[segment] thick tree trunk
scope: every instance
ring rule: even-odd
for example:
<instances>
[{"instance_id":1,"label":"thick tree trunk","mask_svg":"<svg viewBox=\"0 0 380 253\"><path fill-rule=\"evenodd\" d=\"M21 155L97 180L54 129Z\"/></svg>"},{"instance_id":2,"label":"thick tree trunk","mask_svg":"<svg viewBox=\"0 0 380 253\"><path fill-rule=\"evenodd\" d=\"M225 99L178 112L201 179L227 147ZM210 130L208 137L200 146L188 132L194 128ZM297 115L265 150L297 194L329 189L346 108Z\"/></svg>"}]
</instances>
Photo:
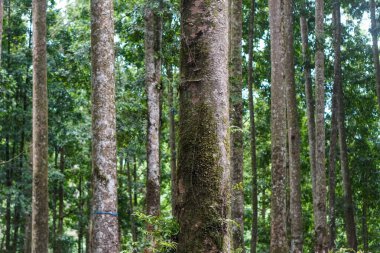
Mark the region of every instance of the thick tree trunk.
<instances>
[{"instance_id":1,"label":"thick tree trunk","mask_svg":"<svg viewBox=\"0 0 380 253\"><path fill-rule=\"evenodd\" d=\"M289 177L290 199L289 208L290 206L290 220L291 242L291 252L295 253L299 253L303 252L303 234L301 195L301 172L300 149L301 142L300 135L300 131L297 107L294 66L293 27L293 20L292 16L293 8L293 1L289 1L289 7L284 8L284 19L288 21L284 24L285 34L285 45L286 49L285 54L285 80L287 87L287 99L286 97L287 105L288 144L289 146Z\"/></svg>"},{"instance_id":2,"label":"thick tree trunk","mask_svg":"<svg viewBox=\"0 0 380 253\"><path fill-rule=\"evenodd\" d=\"M177 166L176 143L176 134L175 111L176 113L174 102L174 83L173 79L172 66L168 64L167 71L167 76L169 81L168 88L168 105L170 109L169 124L169 142L170 150L171 158L170 156L171 178L171 198L172 213L173 217L177 217L176 210L175 210L177 195L176 197L177 189Z\"/></svg>"},{"instance_id":3,"label":"thick tree trunk","mask_svg":"<svg viewBox=\"0 0 380 253\"><path fill-rule=\"evenodd\" d=\"M376 11L376 5L375 0L370 0L370 5L371 25L372 44L373 54L373 58L375 69L376 84L377 98L379 107L380 109L380 63L379 58L378 39L378 35L379 27L377 26Z\"/></svg>"},{"instance_id":4,"label":"thick tree trunk","mask_svg":"<svg viewBox=\"0 0 380 253\"><path fill-rule=\"evenodd\" d=\"M147 181L147 194L146 198L147 212L148 215L158 216L160 213L160 171L159 148L160 110L160 90L161 68L161 52L162 22L161 17L158 12L158 8L153 6L156 4L156 0L149 0L146 2L145 17L145 80L147 93L148 111L148 124L147 147L147 162L148 166Z\"/></svg>"},{"instance_id":5,"label":"thick tree trunk","mask_svg":"<svg viewBox=\"0 0 380 253\"><path fill-rule=\"evenodd\" d=\"M313 200L314 219L315 241L315 252L319 253L323 252L327 252L328 247L327 236L326 204L326 184L325 161L325 136L324 113L325 92L324 83L325 80L324 73L324 0L316 0L315 7L315 24L316 44L315 67L316 101L315 115L316 119L316 131L315 135L316 139L315 147L316 165L315 170L312 174L312 180L314 181Z\"/></svg>"},{"instance_id":6,"label":"thick tree trunk","mask_svg":"<svg viewBox=\"0 0 380 253\"><path fill-rule=\"evenodd\" d=\"M329 160L329 250L335 250L336 226L336 222L335 205L336 195L335 191L336 185L336 175L335 171L336 163L336 151L338 134L337 121L337 109L336 92L337 94L336 87L336 83L334 83L333 91L332 106L331 129L330 141Z\"/></svg>"},{"instance_id":7,"label":"thick tree trunk","mask_svg":"<svg viewBox=\"0 0 380 253\"><path fill-rule=\"evenodd\" d=\"M177 253L200 252L207 252L211 253L231 251L229 226L228 219L230 219L230 198L229 127L228 62L228 0L204 0L198 1L190 0L182 1L181 12L181 70L180 103L179 150L178 185L178 199L177 208L180 227L179 240L177 248Z\"/></svg>"},{"instance_id":8,"label":"thick tree trunk","mask_svg":"<svg viewBox=\"0 0 380 253\"><path fill-rule=\"evenodd\" d=\"M341 44L340 0L335 0L334 9L334 16L333 14L335 30L334 31L334 52L335 56L334 67L334 83L336 83L337 89L337 97L336 95L338 112L337 116L339 137L341 171L343 180L344 204L344 211L346 235L349 247L357 251L357 246L356 227L354 215L354 205L350 177L348 159L348 154L344 121L345 121L344 104L344 98L341 75L341 52L340 48Z\"/></svg>"},{"instance_id":9,"label":"thick tree trunk","mask_svg":"<svg viewBox=\"0 0 380 253\"><path fill-rule=\"evenodd\" d=\"M33 188L32 192L33 196L32 209L32 253L48 253L49 228L48 223L49 212L48 205L48 111L47 88L47 74L46 51L46 12L47 4L46 0L32 0L33 32L33 120Z\"/></svg>"},{"instance_id":10,"label":"thick tree trunk","mask_svg":"<svg viewBox=\"0 0 380 253\"><path fill-rule=\"evenodd\" d=\"M231 135L231 168L232 200L231 217L234 222L232 225L232 244L233 250L241 249L245 253L244 244L244 210L243 165L243 120L242 79L242 58L241 54L242 48L242 0L229 0L229 17L230 15L229 24L230 33L229 36L229 77L230 99L230 113Z\"/></svg>"},{"instance_id":11,"label":"thick tree trunk","mask_svg":"<svg viewBox=\"0 0 380 253\"><path fill-rule=\"evenodd\" d=\"M111 253L115 252L119 252L119 240L117 210L117 190L116 139L115 87L114 69L114 35L113 12L113 0L91 0L91 45L92 67L92 151L93 183L91 217L91 252L107 252Z\"/></svg>"},{"instance_id":12,"label":"thick tree trunk","mask_svg":"<svg viewBox=\"0 0 380 253\"><path fill-rule=\"evenodd\" d=\"M272 176L271 216L271 232L270 251L274 253L284 253L289 251L288 248L286 222L287 222L286 209L286 150L286 96L287 84L292 78L289 71L287 51L289 48L289 28L286 26L292 24L291 16L293 4L291 0L283 0L279 1L273 0L269 0L269 15L271 43L271 124Z\"/></svg>"},{"instance_id":13,"label":"thick tree trunk","mask_svg":"<svg viewBox=\"0 0 380 253\"><path fill-rule=\"evenodd\" d=\"M256 147L256 138L255 115L254 111L253 88L253 84L254 80L253 75L253 49L254 29L255 7L255 0L251 0L251 5L249 21L248 56L248 81L249 103L250 125L250 145L251 159L252 181L252 224L251 249L250 253L256 253L257 246L258 230L258 191L257 182L258 184L257 175L257 170Z\"/></svg>"}]
</instances>

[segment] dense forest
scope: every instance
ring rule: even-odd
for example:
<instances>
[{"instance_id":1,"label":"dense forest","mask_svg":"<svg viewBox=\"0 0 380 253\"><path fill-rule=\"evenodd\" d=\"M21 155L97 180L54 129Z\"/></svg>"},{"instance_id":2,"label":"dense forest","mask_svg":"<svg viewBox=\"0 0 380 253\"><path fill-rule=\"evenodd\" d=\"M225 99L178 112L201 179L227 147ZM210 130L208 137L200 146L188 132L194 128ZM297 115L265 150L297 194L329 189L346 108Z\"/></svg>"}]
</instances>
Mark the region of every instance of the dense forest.
<instances>
[{"instance_id":1,"label":"dense forest","mask_svg":"<svg viewBox=\"0 0 380 253\"><path fill-rule=\"evenodd\" d=\"M0 0L0 252L51 253L109 253L200 252L221 253L380 252L380 70L378 44L380 2L376 0L45 0Z\"/></svg>"}]
</instances>

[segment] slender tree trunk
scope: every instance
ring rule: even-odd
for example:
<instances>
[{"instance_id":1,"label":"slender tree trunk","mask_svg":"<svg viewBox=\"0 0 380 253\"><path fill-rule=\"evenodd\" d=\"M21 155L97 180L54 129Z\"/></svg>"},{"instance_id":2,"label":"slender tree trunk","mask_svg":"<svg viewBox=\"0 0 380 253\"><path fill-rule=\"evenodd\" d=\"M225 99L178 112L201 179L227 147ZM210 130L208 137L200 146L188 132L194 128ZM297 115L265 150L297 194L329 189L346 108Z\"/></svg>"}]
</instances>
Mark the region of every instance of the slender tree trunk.
<instances>
[{"instance_id":1,"label":"slender tree trunk","mask_svg":"<svg viewBox=\"0 0 380 253\"><path fill-rule=\"evenodd\" d=\"M364 253L368 253L369 252L369 248L368 241L369 240L368 235L367 215L368 204L367 203L367 196L363 196L362 216L362 235L363 247Z\"/></svg>"},{"instance_id":2,"label":"slender tree trunk","mask_svg":"<svg viewBox=\"0 0 380 253\"><path fill-rule=\"evenodd\" d=\"M32 0L33 9L33 62L33 181L32 224L32 253L48 253L48 247L49 231L48 222L49 213L48 204L48 111L47 88L47 75L46 52L46 12L47 4L46 0Z\"/></svg>"},{"instance_id":3,"label":"slender tree trunk","mask_svg":"<svg viewBox=\"0 0 380 253\"><path fill-rule=\"evenodd\" d=\"M58 218L57 211L57 196L58 191L57 187L58 185L55 181L53 185L52 200L52 236L51 234L53 253L57 253L58 249L57 229L57 216ZM58 160L59 156L59 151L57 146L55 146L54 151L54 169L59 170Z\"/></svg>"},{"instance_id":4,"label":"slender tree trunk","mask_svg":"<svg viewBox=\"0 0 380 253\"><path fill-rule=\"evenodd\" d=\"M133 171L133 206L137 206L138 202L137 204L137 160L135 156L134 160ZM136 225L132 228L134 228L132 231L132 238L133 242L137 242L138 240L137 227Z\"/></svg>"},{"instance_id":5,"label":"slender tree trunk","mask_svg":"<svg viewBox=\"0 0 380 253\"><path fill-rule=\"evenodd\" d=\"M26 216L25 225L25 230L24 247L24 253L31 253L31 249L32 225L32 219L31 214L27 214Z\"/></svg>"},{"instance_id":6,"label":"slender tree trunk","mask_svg":"<svg viewBox=\"0 0 380 253\"><path fill-rule=\"evenodd\" d=\"M289 1L290 6L285 8L287 21L285 24L285 46L287 47L285 55L285 71L286 75L285 80L287 87L287 116L288 134L289 156L289 177L290 197L290 201L289 205L290 209L290 219L291 241L291 252L295 253L299 253L303 252L303 230L302 217L301 194L301 172L300 149L301 142L300 137L299 119L298 118L296 92L295 82L294 63L293 59L294 57L293 20L292 16L293 8L293 2Z\"/></svg>"},{"instance_id":7,"label":"slender tree trunk","mask_svg":"<svg viewBox=\"0 0 380 253\"><path fill-rule=\"evenodd\" d=\"M253 73L253 55L254 29L255 7L255 0L251 0L251 5L249 21L248 56L248 81L249 103L250 125L250 147L251 159L252 181L252 220L251 253L256 253L257 246L258 230L258 189L257 170L256 147L256 138L255 115L254 111L253 88L253 84L254 80Z\"/></svg>"},{"instance_id":8,"label":"slender tree trunk","mask_svg":"<svg viewBox=\"0 0 380 253\"><path fill-rule=\"evenodd\" d=\"M3 28L3 23L4 7L4 0L0 0L0 65L1 67L2 53L2 44Z\"/></svg>"},{"instance_id":9,"label":"slender tree trunk","mask_svg":"<svg viewBox=\"0 0 380 253\"><path fill-rule=\"evenodd\" d=\"M173 217L177 217L176 211L175 206L176 208L176 203L177 195L176 197L177 189L177 169L176 138L176 134L175 111L176 113L174 102L174 83L172 70L172 66L168 63L167 70L167 76L169 81L168 90L168 102L170 110L169 125L169 142L171 158L170 162L171 172L171 194L172 198L171 202L172 208L172 213Z\"/></svg>"},{"instance_id":10,"label":"slender tree trunk","mask_svg":"<svg viewBox=\"0 0 380 253\"><path fill-rule=\"evenodd\" d=\"M160 173L159 150L160 109L160 90L161 68L161 50L162 22L157 7L154 7L155 2L154 0L150 0L146 2L145 17L145 65L146 71L145 78L148 100L148 128L147 159L148 165L147 188L147 195L146 199L147 207L147 214L157 216L160 212Z\"/></svg>"},{"instance_id":11,"label":"slender tree trunk","mask_svg":"<svg viewBox=\"0 0 380 253\"><path fill-rule=\"evenodd\" d=\"M230 195L229 130L228 61L228 0L223 0L191 0L182 2L181 11L181 71L180 104L179 147L178 188L178 213L180 229L177 253L200 252L207 252L211 253L231 251L229 225L227 220L230 219Z\"/></svg>"},{"instance_id":12,"label":"slender tree trunk","mask_svg":"<svg viewBox=\"0 0 380 253\"><path fill-rule=\"evenodd\" d=\"M79 183L78 187L79 195L79 208L78 227L78 253L82 253L83 251L82 243L83 241L84 231L83 218L84 220L83 204L84 206L83 199L82 180L82 174L80 174L79 177Z\"/></svg>"},{"instance_id":13,"label":"slender tree trunk","mask_svg":"<svg viewBox=\"0 0 380 253\"><path fill-rule=\"evenodd\" d=\"M128 160L127 163L127 178L128 182L127 186L128 194L128 201L129 209L128 207L130 220L131 226L131 231L133 243L135 238L134 234L136 229L136 225L134 219L134 214L133 216L134 211L133 198L132 187L133 189L132 176L132 169ZM137 253L137 249L133 249L133 253Z\"/></svg>"},{"instance_id":14,"label":"slender tree trunk","mask_svg":"<svg viewBox=\"0 0 380 253\"><path fill-rule=\"evenodd\" d=\"M59 205L58 214L58 218L57 245L57 253L60 253L64 251L62 241L63 233L63 229L64 209L64 182L60 180L58 188L58 199ZM59 151L60 153L60 159L59 168L62 175L64 176L65 160L65 154L64 147L61 147Z\"/></svg>"},{"instance_id":15,"label":"slender tree trunk","mask_svg":"<svg viewBox=\"0 0 380 253\"><path fill-rule=\"evenodd\" d=\"M339 138L341 171L343 180L344 204L345 227L348 244L352 249L357 250L357 246L356 227L354 215L354 205L352 193L352 189L350 180L348 158L348 154L344 121L345 121L344 104L344 97L341 76L341 53L340 49L341 43L341 32L340 9L340 0L335 0L333 17L335 18L334 27L335 25L334 34L334 51L335 55L334 68L334 81L337 85L337 103L338 113L337 115Z\"/></svg>"},{"instance_id":16,"label":"slender tree trunk","mask_svg":"<svg viewBox=\"0 0 380 253\"><path fill-rule=\"evenodd\" d=\"M231 211L233 223L232 226L232 244L233 250L241 249L245 253L244 242L244 209L243 164L243 120L242 79L242 58L241 54L242 48L242 0L229 0L229 17L230 15L229 24L230 33L229 36L229 77L230 99L230 113L231 135L231 162L232 206Z\"/></svg>"},{"instance_id":17,"label":"slender tree trunk","mask_svg":"<svg viewBox=\"0 0 380 253\"><path fill-rule=\"evenodd\" d=\"M335 190L336 186L336 175L335 171L336 163L336 151L338 134L337 121L337 109L336 92L337 94L336 87L336 83L334 83L333 91L332 106L331 129L330 143L329 160L329 250L335 250L336 226L335 202L336 196Z\"/></svg>"},{"instance_id":18,"label":"slender tree trunk","mask_svg":"<svg viewBox=\"0 0 380 253\"><path fill-rule=\"evenodd\" d=\"M117 191L116 124L115 99L114 56L114 35L113 12L113 0L91 0L91 45L92 67L92 153L93 183L91 217L91 228L90 252L107 252L111 253L115 252L119 252L119 241L117 207Z\"/></svg>"},{"instance_id":19,"label":"slender tree trunk","mask_svg":"<svg viewBox=\"0 0 380 253\"><path fill-rule=\"evenodd\" d=\"M314 180L313 203L314 214L315 244L315 252L321 253L327 252L328 245L327 238L326 204L326 184L325 161L325 136L324 113L325 92L324 83L325 80L324 73L324 0L316 0L315 13L315 21L316 46L315 65L316 103L316 110L315 114L316 120L316 144L315 142L316 148L316 165L315 170L312 174L312 180Z\"/></svg>"},{"instance_id":20,"label":"slender tree trunk","mask_svg":"<svg viewBox=\"0 0 380 253\"><path fill-rule=\"evenodd\" d=\"M287 23L291 23L291 17L292 1L284 0L279 1L275 0L269 0L269 14L271 46L271 125L272 175L271 217L271 232L270 251L274 253L283 253L288 252L287 234L286 223L287 219L286 214L286 129L286 95L287 83L290 79L287 67L288 62L286 62L288 46L288 30L286 27Z\"/></svg>"},{"instance_id":21,"label":"slender tree trunk","mask_svg":"<svg viewBox=\"0 0 380 253\"><path fill-rule=\"evenodd\" d=\"M375 69L376 84L377 98L379 107L380 109L380 65L379 58L378 39L378 35L379 27L377 26L376 11L376 4L375 0L370 0L370 6L371 24L371 28L372 42L373 58Z\"/></svg>"}]
</instances>

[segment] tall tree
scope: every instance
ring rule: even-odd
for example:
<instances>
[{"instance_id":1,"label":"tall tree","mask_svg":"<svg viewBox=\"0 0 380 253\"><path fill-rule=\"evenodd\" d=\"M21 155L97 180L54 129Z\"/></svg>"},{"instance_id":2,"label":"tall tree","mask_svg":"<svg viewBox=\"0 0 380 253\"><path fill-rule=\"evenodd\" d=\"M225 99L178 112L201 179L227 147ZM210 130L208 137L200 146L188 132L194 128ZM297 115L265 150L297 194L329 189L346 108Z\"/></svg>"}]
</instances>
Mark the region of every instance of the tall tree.
<instances>
[{"instance_id":1,"label":"tall tree","mask_svg":"<svg viewBox=\"0 0 380 253\"><path fill-rule=\"evenodd\" d=\"M287 220L286 211L286 173L286 98L287 84L291 79L288 64L287 59L289 59L287 55L289 37L287 25L292 24L292 0L269 0L269 14L271 45L271 139L272 185L271 208L271 232L270 251L278 253L288 252L288 246L286 232L287 232L286 225Z\"/></svg>"},{"instance_id":2,"label":"tall tree","mask_svg":"<svg viewBox=\"0 0 380 253\"><path fill-rule=\"evenodd\" d=\"M249 104L250 126L250 149L251 159L252 181L252 220L251 253L256 253L257 246L258 228L258 199L257 195L258 193L257 186L258 182L257 177L257 170L256 147L256 135L255 116L253 94L253 84L254 80L253 75L253 53L254 31L255 9L255 0L251 0L251 4L249 20L248 51L248 80Z\"/></svg>"},{"instance_id":3,"label":"tall tree","mask_svg":"<svg viewBox=\"0 0 380 253\"><path fill-rule=\"evenodd\" d=\"M378 38L378 34L379 28L378 23L376 17L376 4L375 0L370 0L370 7L371 25L372 45L373 54L373 58L375 69L376 85L377 97L379 108L380 106L380 63L379 59Z\"/></svg>"},{"instance_id":4,"label":"tall tree","mask_svg":"<svg viewBox=\"0 0 380 253\"><path fill-rule=\"evenodd\" d=\"M314 186L313 195L314 225L315 237L316 237L315 246L315 252L327 252L328 245L327 244L326 198L326 185L325 162L325 135L324 114L325 92L324 83L325 79L324 72L324 0L316 0L315 5L315 28L316 44L315 67L316 102L315 111L315 117L316 121L315 128L316 131L315 136L316 140L315 145L315 149L316 163L315 170L312 174L313 186Z\"/></svg>"},{"instance_id":5,"label":"tall tree","mask_svg":"<svg viewBox=\"0 0 380 253\"><path fill-rule=\"evenodd\" d=\"M300 131L297 107L294 66L294 58L293 17L293 2L289 1L290 6L285 8L284 13L286 22L284 25L285 58L284 59L285 65L284 70L285 68L286 97L286 105L288 133L289 159L289 177L290 199L289 203L290 217L291 241L291 252L298 253L303 252L303 234L301 195L301 167L300 152L301 148Z\"/></svg>"},{"instance_id":6,"label":"tall tree","mask_svg":"<svg viewBox=\"0 0 380 253\"><path fill-rule=\"evenodd\" d=\"M160 158L159 157L160 108L161 53L162 23L161 14L158 12L161 5L161 0L147 0L145 10L145 82L147 94L148 112L148 123L147 146L147 194L146 198L147 212L148 215L158 216L160 213Z\"/></svg>"},{"instance_id":7,"label":"tall tree","mask_svg":"<svg viewBox=\"0 0 380 253\"><path fill-rule=\"evenodd\" d=\"M232 225L233 250L241 249L245 253L244 244L244 210L243 165L243 111L242 88L242 58L241 54L242 48L242 0L229 0L229 17L230 15L229 24L230 33L229 38L229 76L230 98L230 113L231 135L231 161L232 199L231 206L232 204L232 218L234 222Z\"/></svg>"},{"instance_id":8,"label":"tall tree","mask_svg":"<svg viewBox=\"0 0 380 253\"><path fill-rule=\"evenodd\" d=\"M2 43L3 27L3 23L4 7L4 0L0 0L0 65L1 67L2 53Z\"/></svg>"},{"instance_id":9,"label":"tall tree","mask_svg":"<svg viewBox=\"0 0 380 253\"><path fill-rule=\"evenodd\" d=\"M357 246L356 227L354 215L354 206L349 168L348 159L348 152L347 148L345 127L344 123L345 119L344 104L344 97L342 84L341 61L341 23L340 4L340 0L335 0L333 11L334 37L334 83L336 83L337 91L336 100L337 98L337 110L338 108L337 118L339 138L340 154L340 162L343 181L344 203L344 211L346 234L349 246L355 250L357 250Z\"/></svg>"},{"instance_id":10,"label":"tall tree","mask_svg":"<svg viewBox=\"0 0 380 253\"><path fill-rule=\"evenodd\" d=\"M91 252L119 252L119 236L117 212L117 180L116 175L117 171L116 158L116 130L115 95L114 60L114 35L113 12L113 0L91 0L91 54L92 76L92 170L93 182L91 216Z\"/></svg>"},{"instance_id":11,"label":"tall tree","mask_svg":"<svg viewBox=\"0 0 380 253\"><path fill-rule=\"evenodd\" d=\"M177 253L198 252L230 252L231 248L229 235L230 199L229 127L228 64L228 0L190 0L181 2L181 70L180 103L179 146L178 188L178 201L177 206L180 229Z\"/></svg>"},{"instance_id":12,"label":"tall tree","mask_svg":"<svg viewBox=\"0 0 380 253\"><path fill-rule=\"evenodd\" d=\"M46 36L46 11L47 5L46 0L32 0L33 32L33 120L33 139L32 143L33 155L33 188L32 193L33 197L32 208L32 253L48 253L48 247L49 230L48 223L49 218L48 199L48 111L47 88Z\"/></svg>"}]
</instances>

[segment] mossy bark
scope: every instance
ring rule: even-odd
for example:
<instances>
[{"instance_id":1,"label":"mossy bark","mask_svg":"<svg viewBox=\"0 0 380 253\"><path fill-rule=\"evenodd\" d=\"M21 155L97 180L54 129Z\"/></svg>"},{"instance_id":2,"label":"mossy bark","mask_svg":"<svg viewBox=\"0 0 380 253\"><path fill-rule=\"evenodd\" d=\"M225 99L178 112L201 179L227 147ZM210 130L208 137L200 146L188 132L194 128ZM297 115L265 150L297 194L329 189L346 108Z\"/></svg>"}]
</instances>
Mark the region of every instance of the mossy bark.
<instances>
[{"instance_id":1,"label":"mossy bark","mask_svg":"<svg viewBox=\"0 0 380 253\"><path fill-rule=\"evenodd\" d=\"M315 170L312 174L312 180L314 180L313 200L314 220L315 242L315 252L319 253L326 252L328 248L327 237L326 190L325 156L325 123L324 119L325 105L325 89L324 85L325 80L324 67L324 42L325 38L324 31L324 0L316 0L315 7L315 25L316 43L315 66L316 103L315 108L315 118L316 122L315 127L316 134L315 132L316 141L315 145L316 157L316 165Z\"/></svg>"},{"instance_id":2,"label":"mossy bark","mask_svg":"<svg viewBox=\"0 0 380 253\"><path fill-rule=\"evenodd\" d=\"M230 21L229 26L230 30L229 41L230 46L229 51L229 76L230 98L230 113L231 135L231 160L232 200L231 215L234 222L232 225L232 241L234 250L240 249L245 253L244 244L244 215L243 172L243 121L242 123L243 113L242 86L242 57L241 55L242 47L241 43L242 39L242 0L229 0L229 11Z\"/></svg>"},{"instance_id":3,"label":"mossy bark","mask_svg":"<svg viewBox=\"0 0 380 253\"><path fill-rule=\"evenodd\" d=\"M182 32L181 51L180 115L179 134L179 152L177 210L180 227L179 240L177 248L177 253L200 252L231 252L229 229L230 203L229 133L228 68L228 1L204 0L182 1L181 12L181 28Z\"/></svg>"},{"instance_id":4,"label":"mossy bark","mask_svg":"<svg viewBox=\"0 0 380 253\"><path fill-rule=\"evenodd\" d=\"M48 198L48 111L47 88L47 75L46 52L46 11L47 5L46 0L33 0L32 4L33 20L33 110L33 163L32 216L32 253L48 253L48 247L49 231L48 222L49 217Z\"/></svg>"},{"instance_id":5,"label":"mossy bark","mask_svg":"<svg viewBox=\"0 0 380 253\"><path fill-rule=\"evenodd\" d=\"M117 171L116 158L116 124L115 101L114 54L114 35L113 12L113 0L91 0L91 37L92 83L92 155L93 179L90 234L90 252L119 252L119 236L117 212L117 179L116 175Z\"/></svg>"},{"instance_id":6,"label":"mossy bark","mask_svg":"<svg viewBox=\"0 0 380 253\"><path fill-rule=\"evenodd\" d=\"M287 219L286 212L286 157L286 101L287 81L289 81L289 74L286 70L288 62L286 61L287 57L286 53L289 47L288 35L286 27L287 23L291 21L288 16L288 12L292 5L291 1L285 0L269 0L269 15L271 43L271 147L272 155L271 153L272 169L271 167L272 181L271 212L271 232L270 251L273 253L284 253L289 251L286 235L287 231L286 226Z\"/></svg>"}]
</instances>

